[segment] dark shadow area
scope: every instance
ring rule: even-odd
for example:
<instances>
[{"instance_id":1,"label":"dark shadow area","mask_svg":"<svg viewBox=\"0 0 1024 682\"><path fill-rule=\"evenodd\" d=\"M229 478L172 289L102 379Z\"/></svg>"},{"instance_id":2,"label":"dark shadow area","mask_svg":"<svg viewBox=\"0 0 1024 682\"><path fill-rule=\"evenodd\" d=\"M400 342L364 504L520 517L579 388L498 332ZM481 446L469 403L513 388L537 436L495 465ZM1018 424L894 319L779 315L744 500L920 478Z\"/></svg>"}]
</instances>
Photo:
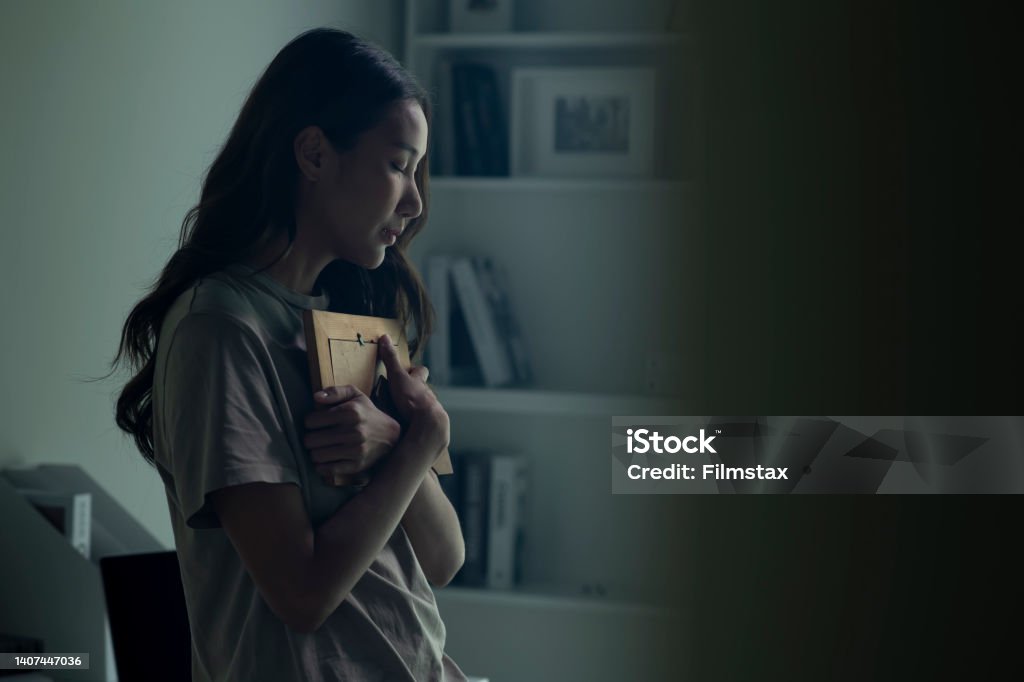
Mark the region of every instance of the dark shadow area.
<instances>
[{"instance_id":1,"label":"dark shadow area","mask_svg":"<svg viewBox=\"0 0 1024 682\"><path fill-rule=\"evenodd\" d=\"M703 378L691 401L705 414L1020 415L1024 402L1019 315L1024 134L1017 17L1008 3L854 1L806 2L698 2L691 13L704 62L706 135L703 270L681 275L681 285L703 291L706 317L690 327L703 330ZM692 583L687 654L670 663L681 679L745 680L986 679L1009 662L1022 596L1023 565L1015 548L1024 503L1019 496L814 496L679 496L675 541L665 554ZM849 437L849 458L888 466L894 445ZM828 474L811 461L809 477Z\"/></svg>"}]
</instances>

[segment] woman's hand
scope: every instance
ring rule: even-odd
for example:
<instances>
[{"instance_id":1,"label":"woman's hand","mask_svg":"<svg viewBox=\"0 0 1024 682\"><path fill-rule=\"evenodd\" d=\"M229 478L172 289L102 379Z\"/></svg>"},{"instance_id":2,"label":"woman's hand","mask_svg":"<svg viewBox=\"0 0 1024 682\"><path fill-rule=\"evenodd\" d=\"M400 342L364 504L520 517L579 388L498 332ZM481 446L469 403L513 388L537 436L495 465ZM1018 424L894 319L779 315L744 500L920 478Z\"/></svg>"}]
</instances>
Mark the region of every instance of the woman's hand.
<instances>
[{"instance_id":1,"label":"woman's hand","mask_svg":"<svg viewBox=\"0 0 1024 682\"><path fill-rule=\"evenodd\" d=\"M449 444L450 428L448 416L435 395L425 382L428 372L426 367L414 366L407 370L402 367L396 351L389 337L385 334L378 339L380 359L384 362L388 377L387 383L392 403L399 418L408 427L407 433L421 442L428 451L432 451L434 458Z\"/></svg>"},{"instance_id":2,"label":"woman's hand","mask_svg":"<svg viewBox=\"0 0 1024 682\"><path fill-rule=\"evenodd\" d=\"M314 394L314 399L322 408L308 415L305 420L306 433L302 442L310 452L317 469L328 483L348 482L354 474L362 473L373 467L380 458L392 450L401 435L401 427L396 420L376 407L367 396L352 385L331 388Z\"/></svg>"}]
</instances>

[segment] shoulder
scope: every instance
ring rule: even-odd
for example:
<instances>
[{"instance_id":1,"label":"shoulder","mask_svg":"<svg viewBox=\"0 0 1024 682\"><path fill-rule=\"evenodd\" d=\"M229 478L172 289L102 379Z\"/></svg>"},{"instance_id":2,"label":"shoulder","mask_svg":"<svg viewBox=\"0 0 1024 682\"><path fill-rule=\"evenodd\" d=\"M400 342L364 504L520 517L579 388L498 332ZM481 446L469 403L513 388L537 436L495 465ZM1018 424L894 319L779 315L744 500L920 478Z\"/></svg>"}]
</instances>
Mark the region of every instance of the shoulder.
<instances>
[{"instance_id":1,"label":"shoulder","mask_svg":"<svg viewBox=\"0 0 1024 682\"><path fill-rule=\"evenodd\" d=\"M257 308L248 289L231 276L219 272L203 277L181 293L168 310L160 330L160 340L167 339L167 347L180 346L179 340L183 340L189 345L211 343L221 345L228 344L261 345L260 322Z\"/></svg>"},{"instance_id":2,"label":"shoulder","mask_svg":"<svg viewBox=\"0 0 1024 682\"><path fill-rule=\"evenodd\" d=\"M235 277L223 272L218 272L204 277L196 283L183 295L187 297L187 315L204 315L231 320L251 326L257 325L257 310L252 293L252 289Z\"/></svg>"}]
</instances>

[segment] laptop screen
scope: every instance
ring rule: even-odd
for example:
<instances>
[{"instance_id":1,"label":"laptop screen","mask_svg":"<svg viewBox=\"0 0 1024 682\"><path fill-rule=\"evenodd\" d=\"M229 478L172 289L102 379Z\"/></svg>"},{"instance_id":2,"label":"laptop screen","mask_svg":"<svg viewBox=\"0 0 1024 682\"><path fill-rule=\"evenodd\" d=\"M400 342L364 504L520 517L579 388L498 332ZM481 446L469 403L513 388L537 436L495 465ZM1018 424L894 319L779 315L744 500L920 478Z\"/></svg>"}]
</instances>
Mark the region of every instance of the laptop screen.
<instances>
[{"instance_id":1,"label":"laptop screen","mask_svg":"<svg viewBox=\"0 0 1024 682\"><path fill-rule=\"evenodd\" d=\"M191 638L176 551L103 557L99 559L118 676L122 680L189 680L191 675Z\"/></svg>"}]
</instances>

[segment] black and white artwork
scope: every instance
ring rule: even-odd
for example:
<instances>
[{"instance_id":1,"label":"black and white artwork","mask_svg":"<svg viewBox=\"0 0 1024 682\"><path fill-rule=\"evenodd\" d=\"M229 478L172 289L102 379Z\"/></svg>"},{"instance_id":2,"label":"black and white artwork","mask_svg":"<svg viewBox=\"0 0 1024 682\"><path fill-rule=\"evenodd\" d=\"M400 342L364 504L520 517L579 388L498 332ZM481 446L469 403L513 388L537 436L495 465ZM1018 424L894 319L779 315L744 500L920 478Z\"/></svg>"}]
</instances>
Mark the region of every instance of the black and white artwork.
<instances>
[{"instance_id":1,"label":"black and white artwork","mask_svg":"<svg viewBox=\"0 0 1024 682\"><path fill-rule=\"evenodd\" d=\"M558 96L555 101L555 123L554 148L556 152L583 152L628 153L630 148L629 129L630 102L627 96Z\"/></svg>"},{"instance_id":2,"label":"black and white artwork","mask_svg":"<svg viewBox=\"0 0 1024 682\"><path fill-rule=\"evenodd\" d=\"M652 68L619 68L585 67L569 69L546 68L513 68L512 79L511 171L513 175L548 177L650 177L653 173L655 117L655 74Z\"/></svg>"}]
</instances>

